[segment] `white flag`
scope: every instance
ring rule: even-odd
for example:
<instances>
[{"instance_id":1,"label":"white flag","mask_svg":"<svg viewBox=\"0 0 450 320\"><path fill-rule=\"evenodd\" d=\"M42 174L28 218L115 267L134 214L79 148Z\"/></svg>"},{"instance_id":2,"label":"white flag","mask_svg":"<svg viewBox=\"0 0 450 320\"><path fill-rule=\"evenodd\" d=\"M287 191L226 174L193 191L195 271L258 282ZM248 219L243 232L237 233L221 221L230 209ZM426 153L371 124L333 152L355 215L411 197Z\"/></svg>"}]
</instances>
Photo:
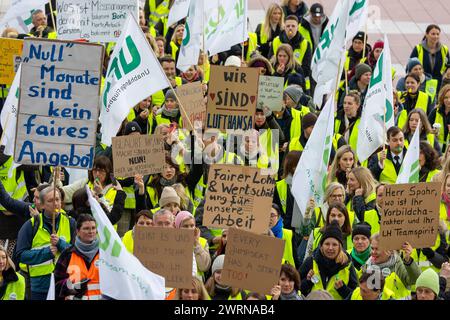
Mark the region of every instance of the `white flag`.
<instances>
[{"instance_id":1,"label":"white flag","mask_svg":"<svg viewBox=\"0 0 450 320\"><path fill-rule=\"evenodd\" d=\"M169 13L167 25L170 26L186 17L188 14L189 9L190 5L190 1L191 2L196 0L175 0L171 8Z\"/></svg>"},{"instance_id":2,"label":"white flag","mask_svg":"<svg viewBox=\"0 0 450 320\"><path fill-rule=\"evenodd\" d=\"M167 88L170 84L161 66L138 24L133 16L129 15L125 28L118 41L112 56L110 60L105 81L105 86L101 97L102 107L99 119L101 123L102 143L107 145L111 145L111 138L115 136L122 122L126 117L132 107L142 100L148 97L158 91Z\"/></svg>"},{"instance_id":3,"label":"white flag","mask_svg":"<svg viewBox=\"0 0 450 320\"><path fill-rule=\"evenodd\" d=\"M325 189L327 181L327 172L328 164L331 152L334 129L334 106L335 102L333 95L328 101L320 114L309 139L302 153L301 157L294 174L291 192L295 198L302 215L306 210L307 204L310 198L313 197L317 205L321 205L323 201ZM298 224L294 225L296 221L300 221L301 217L292 217L292 226L299 227Z\"/></svg>"},{"instance_id":4,"label":"white flag","mask_svg":"<svg viewBox=\"0 0 450 320\"><path fill-rule=\"evenodd\" d=\"M55 300L55 284L54 273L51 273L50 283L49 290L47 294L47 296L46 300Z\"/></svg>"},{"instance_id":5,"label":"white flag","mask_svg":"<svg viewBox=\"0 0 450 320\"><path fill-rule=\"evenodd\" d=\"M209 0L205 2L204 12L205 20L205 48L209 53L210 56L222 52L229 50L234 45L245 42L248 38L247 25L247 19L248 11L247 0L229 0L225 1L213 0Z\"/></svg>"},{"instance_id":6,"label":"white flag","mask_svg":"<svg viewBox=\"0 0 450 320\"><path fill-rule=\"evenodd\" d=\"M4 154L12 156L14 152L15 139L17 116L18 103L19 91L20 78L21 70L21 64L17 71L14 79L9 90L7 97L0 115L0 120L3 131L3 138L0 144L5 145Z\"/></svg>"},{"instance_id":7,"label":"white flag","mask_svg":"<svg viewBox=\"0 0 450 320\"><path fill-rule=\"evenodd\" d=\"M420 129L421 125L420 120L415 131L412 139L402 163L396 182L397 184L408 183L419 183L419 175L420 167L419 163L420 143Z\"/></svg>"},{"instance_id":8,"label":"white flag","mask_svg":"<svg viewBox=\"0 0 450 320\"><path fill-rule=\"evenodd\" d=\"M316 105L321 106L322 104L323 95L327 95L333 93L336 88L336 84L344 66L343 60L345 52L345 38L348 16L349 0L337 1L335 8L328 24L321 37L318 45L314 53L312 65L312 77L316 80L317 84L314 95L314 101Z\"/></svg>"},{"instance_id":9,"label":"white flag","mask_svg":"<svg viewBox=\"0 0 450 320\"><path fill-rule=\"evenodd\" d=\"M203 24L203 14L204 10L203 8L204 0L191 0L188 17L186 21L182 44L181 46L177 63L177 68L183 72L185 72L190 66L198 64L198 60L200 51L202 34Z\"/></svg>"},{"instance_id":10,"label":"white flag","mask_svg":"<svg viewBox=\"0 0 450 320\"><path fill-rule=\"evenodd\" d=\"M349 7L349 17L347 27L346 42L351 41L356 34L360 31L366 29L365 27L367 23L368 14L369 0L350 0Z\"/></svg>"},{"instance_id":11,"label":"white flag","mask_svg":"<svg viewBox=\"0 0 450 320\"><path fill-rule=\"evenodd\" d=\"M102 294L117 300L165 300L165 278L153 273L144 267L138 259L126 249L119 236L97 201L92 196L88 187L86 185L86 190L88 194L90 206L94 217L97 223L97 227L100 244L99 264L100 288Z\"/></svg>"},{"instance_id":12,"label":"white flag","mask_svg":"<svg viewBox=\"0 0 450 320\"><path fill-rule=\"evenodd\" d=\"M377 149L385 143L386 139L386 130L394 125L393 98L391 68L391 61L389 43L385 35L384 49L379 58L373 71L368 90L364 103L363 110L359 127L357 146L357 154L359 161L364 161L370 157Z\"/></svg>"}]
</instances>

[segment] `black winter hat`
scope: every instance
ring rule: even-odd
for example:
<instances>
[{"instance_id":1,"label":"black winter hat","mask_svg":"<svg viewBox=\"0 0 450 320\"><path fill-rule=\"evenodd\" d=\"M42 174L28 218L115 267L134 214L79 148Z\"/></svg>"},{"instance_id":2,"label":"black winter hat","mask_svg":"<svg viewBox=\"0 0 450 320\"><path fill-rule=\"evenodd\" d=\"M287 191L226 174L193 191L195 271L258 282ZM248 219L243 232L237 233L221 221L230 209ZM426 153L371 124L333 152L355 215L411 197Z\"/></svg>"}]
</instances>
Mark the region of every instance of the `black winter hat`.
<instances>
[{"instance_id":1,"label":"black winter hat","mask_svg":"<svg viewBox=\"0 0 450 320\"><path fill-rule=\"evenodd\" d=\"M127 123L124 134L127 135L132 134L130 133L137 132L142 133L140 126L136 122L132 121L128 123Z\"/></svg>"},{"instance_id":2,"label":"black winter hat","mask_svg":"<svg viewBox=\"0 0 450 320\"><path fill-rule=\"evenodd\" d=\"M360 41L364 42L365 37L367 41L367 37L365 33L366 32L360 31L353 37L352 41L357 40L362 40Z\"/></svg>"},{"instance_id":3,"label":"black winter hat","mask_svg":"<svg viewBox=\"0 0 450 320\"><path fill-rule=\"evenodd\" d=\"M371 235L371 226L366 222L360 222L362 223L358 223L353 229L352 234L352 239L357 235L363 235L370 239Z\"/></svg>"},{"instance_id":4,"label":"black winter hat","mask_svg":"<svg viewBox=\"0 0 450 320\"><path fill-rule=\"evenodd\" d=\"M333 238L339 241L343 247L343 237L341 229L337 221L333 220L328 226L326 226L324 233L320 241L320 242L321 247L323 243L327 238Z\"/></svg>"}]
</instances>

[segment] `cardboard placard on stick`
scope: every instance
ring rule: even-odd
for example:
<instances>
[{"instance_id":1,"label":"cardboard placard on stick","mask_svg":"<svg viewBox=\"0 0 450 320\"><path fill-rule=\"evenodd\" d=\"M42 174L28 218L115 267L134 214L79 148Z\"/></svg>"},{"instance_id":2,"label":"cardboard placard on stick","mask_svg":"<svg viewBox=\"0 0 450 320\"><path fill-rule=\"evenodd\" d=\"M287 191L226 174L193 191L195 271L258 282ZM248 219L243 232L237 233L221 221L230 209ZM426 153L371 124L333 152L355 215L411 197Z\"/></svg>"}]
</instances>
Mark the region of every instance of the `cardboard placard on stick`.
<instances>
[{"instance_id":1,"label":"cardboard placard on stick","mask_svg":"<svg viewBox=\"0 0 450 320\"><path fill-rule=\"evenodd\" d=\"M273 286L278 283L285 244L285 240L280 239L263 235L257 235L250 232L231 227L228 231L227 249L222 272L222 282L231 286L264 294L269 294Z\"/></svg>"},{"instance_id":2,"label":"cardboard placard on stick","mask_svg":"<svg viewBox=\"0 0 450 320\"><path fill-rule=\"evenodd\" d=\"M114 168L114 175L118 177L132 177L136 174L144 175L162 173L165 162L164 140L162 135L127 135L129 136L112 137L112 145Z\"/></svg>"},{"instance_id":3,"label":"cardboard placard on stick","mask_svg":"<svg viewBox=\"0 0 450 320\"><path fill-rule=\"evenodd\" d=\"M431 183L402 184L392 185L386 185L381 205L382 211L380 225L380 241L379 246L384 250L394 250L401 249L403 242L409 242L413 248L424 248L434 246L438 232L441 187L441 183Z\"/></svg>"},{"instance_id":4,"label":"cardboard placard on stick","mask_svg":"<svg viewBox=\"0 0 450 320\"><path fill-rule=\"evenodd\" d=\"M236 130L239 129L246 130L254 128L254 116L256 109L258 86L259 69L255 68L244 68L219 66L211 65L211 74L208 92L207 109L206 128L211 128L220 129L223 133L228 129Z\"/></svg>"},{"instance_id":5,"label":"cardboard placard on stick","mask_svg":"<svg viewBox=\"0 0 450 320\"><path fill-rule=\"evenodd\" d=\"M257 104L259 108L267 107L273 111L281 111L283 99L284 81L284 77L269 76L265 76L259 75L258 96L258 100Z\"/></svg>"},{"instance_id":6,"label":"cardboard placard on stick","mask_svg":"<svg viewBox=\"0 0 450 320\"><path fill-rule=\"evenodd\" d=\"M208 227L217 228L229 228L234 226L260 234L266 232L269 226L270 218L270 210L273 199L275 180L271 175L262 175L258 168L235 165L214 164L209 168L208 182L208 186L205 197L206 200L204 208L203 225Z\"/></svg>"},{"instance_id":7,"label":"cardboard placard on stick","mask_svg":"<svg viewBox=\"0 0 450 320\"><path fill-rule=\"evenodd\" d=\"M0 38L0 84L5 85L11 85L14 79L17 69L20 64L21 60L23 44L23 40L7 38Z\"/></svg>"},{"instance_id":8,"label":"cardboard placard on stick","mask_svg":"<svg viewBox=\"0 0 450 320\"><path fill-rule=\"evenodd\" d=\"M204 128L206 117L206 106L204 102L203 91L201 82L193 82L177 87L176 90L177 95L180 100L184 108L180 108L183 121L183 126L189 130L195 130L191 126L197 121L202 121L202 128ZM190 122L185 119L189 118Z\"/></svg>"},{"instance_id":9,"label":"cardboard placard on stick","mask_svg":"<svg viewBox=\"0 0 450 320\"><path fill-rule=\"evenodd\" d=\"M192 288L193 263L194 230L190 229L160 228L162 227L146 227L136 226L134 237L134 253L143 265L151 271L164 277L166 287L181 288Z\"/></svg>"}]
</instances>

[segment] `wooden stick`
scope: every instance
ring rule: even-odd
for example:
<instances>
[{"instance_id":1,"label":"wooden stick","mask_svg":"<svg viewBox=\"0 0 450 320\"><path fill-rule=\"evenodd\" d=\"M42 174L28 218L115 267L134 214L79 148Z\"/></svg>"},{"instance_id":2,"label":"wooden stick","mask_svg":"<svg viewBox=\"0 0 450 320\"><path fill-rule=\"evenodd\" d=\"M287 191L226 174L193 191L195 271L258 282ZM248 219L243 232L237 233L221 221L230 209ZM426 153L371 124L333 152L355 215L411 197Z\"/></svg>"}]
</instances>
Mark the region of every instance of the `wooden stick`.
<instances>
[{"instance_id":1,"label":"wooden stick","mask_svg":"<svg viewBox=\"0 0 450 320\"><path fill-rule=\"evenodd\" d=\"M365 57L366 49L368 35L367 32L368 29L367 22L365 24L365 32L364 39L363 44L364 42L363 49L363 53L362 58L364 58Z\"/></svg>"},{"instance_id":2,"label":"wooden stick","mask_svg":"<svg viewBox=\"0 0 450 320\"><path fill-rule=\"evenodd\" d=\"M55 21L53 9L52 2L52 0L49 0L49 4L50 8L52 21L53 25L54 31L57 32L57 27Z\"/></svg>"},{"instance_id":3,"label":"wooden stick","mask_svg":"<svg viewBox=\"0 0 450 320\"><path fill-rule=\"evenodd\" d=\"M348 93L348 86L349 88L348 83L348 74L344 69L345 79L345 92L347 96Z\"/></svg>"},{"instance_id":4,"label":"wooden stick","mask_svg":"<svg viewBox=\"0 0 450 320\"><path fill-rule=\"evenodd\" d=\"M54 172L53 186L54 188L53 197L53 201L54 211L52 215L52 234L56 234L56 195L56 186L58 171L58 167L55 167Z\"/></svg>"}]
</instances>

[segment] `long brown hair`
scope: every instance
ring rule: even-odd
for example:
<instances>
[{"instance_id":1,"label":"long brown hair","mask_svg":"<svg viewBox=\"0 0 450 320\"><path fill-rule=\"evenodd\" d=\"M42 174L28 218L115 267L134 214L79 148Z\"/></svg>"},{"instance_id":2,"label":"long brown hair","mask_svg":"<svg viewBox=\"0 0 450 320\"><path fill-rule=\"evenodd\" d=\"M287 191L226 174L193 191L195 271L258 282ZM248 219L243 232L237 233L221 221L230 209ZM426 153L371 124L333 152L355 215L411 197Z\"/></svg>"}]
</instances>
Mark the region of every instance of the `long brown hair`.
<instances>
[{"instance_id":1,"label":"long brown hair","mask_svg":"<svg viewBox=\"0 0 450 320\"><path fill-rule=\"evenodd\" d=\"M343 203L338 202L334 202L329 205L329 206L326 217L326 222L324 226L321 231L324 233L327 226L330 225L329 217L332 209L336 209L344 215L345 219L343 226L341 228L343 234L347 236L352 234L352 228L350 222L348 211L346 207Z\"/></svg>"}]
</instances>

